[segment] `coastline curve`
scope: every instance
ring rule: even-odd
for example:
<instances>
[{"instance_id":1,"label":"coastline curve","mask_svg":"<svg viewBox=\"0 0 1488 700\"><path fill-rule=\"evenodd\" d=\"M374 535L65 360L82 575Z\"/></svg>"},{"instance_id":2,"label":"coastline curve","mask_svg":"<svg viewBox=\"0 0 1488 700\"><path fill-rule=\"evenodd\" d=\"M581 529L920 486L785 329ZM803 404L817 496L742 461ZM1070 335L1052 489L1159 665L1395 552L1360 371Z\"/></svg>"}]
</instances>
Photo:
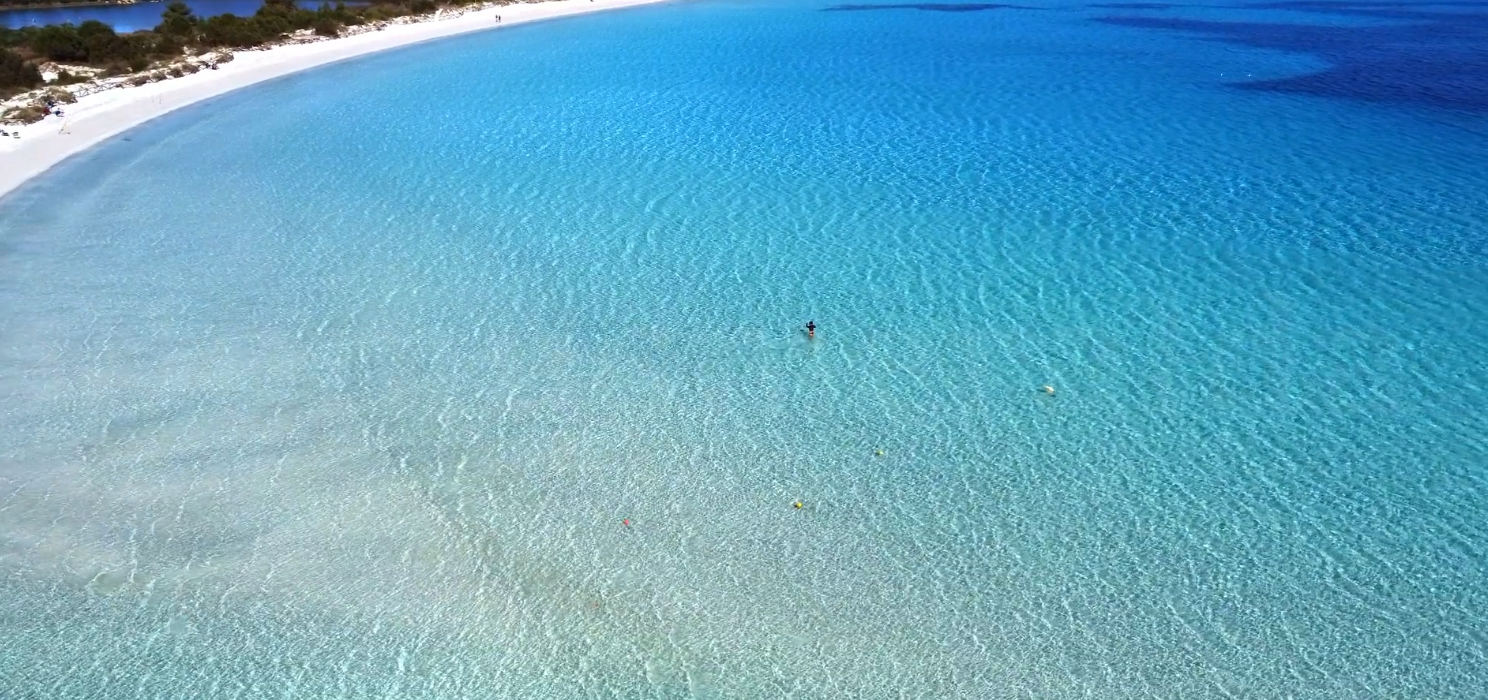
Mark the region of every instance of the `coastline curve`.
<instances>
[{"instance_id":1,"label":"coastline curve","mask_svg":"<svg viewBox=\"0 0 1488 700\"><path fill-rule=\"evenodd\" d=\"M23 138L0 141L0 202L17 188L68 159L124 132L189 105L251 85L309 69L396 48L511 25L664 2L660 0L549 0L537 3L490 7L449 18L389 26L385 30L314 43L280 46L265 50L235 52L234 60L213 71L205 71L147 85L109 90L81 97L76 104L69 105L66 119L53 118L16 128Z\"/></svg>"}]
</instances>

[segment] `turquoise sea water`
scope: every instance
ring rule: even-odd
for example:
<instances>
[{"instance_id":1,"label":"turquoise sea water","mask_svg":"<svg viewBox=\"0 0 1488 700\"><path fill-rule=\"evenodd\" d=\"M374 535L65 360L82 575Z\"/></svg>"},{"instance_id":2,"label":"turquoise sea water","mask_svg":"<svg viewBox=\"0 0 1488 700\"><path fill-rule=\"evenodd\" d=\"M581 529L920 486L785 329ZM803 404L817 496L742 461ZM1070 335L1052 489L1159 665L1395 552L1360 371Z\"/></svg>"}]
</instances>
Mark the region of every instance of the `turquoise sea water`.
<instances>
[{"instance_id":1,"label":"turquoise sea water","mask_svg":"<svg viewBox=\"0 0 1488 700\"><path fill-rule=\"evenodd\" d=\"M1463 6L1291 4L1260 7L900 6L829 10L825 2L699 0L520 27L400 50L260 85L165 117L73 160L0 202L0 698L1482 698L1488 675L1488 114L1475 100L1474 33L1417 33L1438 10L1456 27L1483 27Z\"/></svg>"}]
</instances>

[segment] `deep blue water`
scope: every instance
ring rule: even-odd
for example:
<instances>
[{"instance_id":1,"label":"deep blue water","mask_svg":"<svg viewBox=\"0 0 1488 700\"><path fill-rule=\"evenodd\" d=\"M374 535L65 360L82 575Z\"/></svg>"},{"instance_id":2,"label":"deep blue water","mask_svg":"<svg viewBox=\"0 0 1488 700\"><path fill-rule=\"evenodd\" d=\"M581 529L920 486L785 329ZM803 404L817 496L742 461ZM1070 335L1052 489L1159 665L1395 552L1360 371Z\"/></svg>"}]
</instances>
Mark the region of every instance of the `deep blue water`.
<instances>
[{"instance_id":1,"label":"deep blue water","mask_svg":"<svg viewBox=\"0 0 1488 700\"><path fill-rule=\"evenodd\" d=\"M0 658L0 697L345 697L1482 698L1488 677L1488 145L1480 4L1304 3L1241 6L857 4L699 0L522 27L417 46L262 84L165 117L75 159L0 201Z\"/></svg>"},{"instance_id":2,"label":"deep blue water","mask_svg":"<svg viewBox=\"0 0 1488 700\"><path fill-rule=\"evenodd\" d=\"M158 25L169 1L157 0L126 5L76 7L57 7L33 9L0 10L0 26L14 28L34 25L61 24L65 23L80 24L85 21L96 20L110 25L118 32L128 32L153 28ZM183 0L200 18L229 13L244 16L253 15L263 4L262 0ZM312 9L322 4L317 0L301 0L299 5Z\"/></svg>"}]
</instances>

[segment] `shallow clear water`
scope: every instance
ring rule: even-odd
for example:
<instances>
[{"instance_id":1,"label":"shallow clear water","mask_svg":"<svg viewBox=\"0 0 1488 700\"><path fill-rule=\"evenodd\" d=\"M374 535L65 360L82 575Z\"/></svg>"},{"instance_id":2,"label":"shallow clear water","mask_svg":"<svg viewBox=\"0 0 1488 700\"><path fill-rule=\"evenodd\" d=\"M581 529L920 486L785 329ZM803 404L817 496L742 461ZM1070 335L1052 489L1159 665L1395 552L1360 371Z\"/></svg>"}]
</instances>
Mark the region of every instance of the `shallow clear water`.
<instances>
[{"instance_id":1,"label":"shallow clear water","mask_svg":"<svg viewBox=\"0 0 1488 700\"><path fill-rule=\"evenodd\" d=\"M1270 9L1086 7L834 10L817 3L703 1L539 24L410 48L261 85L169 116L69 162L0 204L0 697L458 698L575 697L1476 698L1488 684L1488 173L1488 112L1438 91L1286 80L1356 67L1378 44L1309 54L1262 47L1293 21L1351 36L1408 20Z\"/></svg>"}]
</instances>

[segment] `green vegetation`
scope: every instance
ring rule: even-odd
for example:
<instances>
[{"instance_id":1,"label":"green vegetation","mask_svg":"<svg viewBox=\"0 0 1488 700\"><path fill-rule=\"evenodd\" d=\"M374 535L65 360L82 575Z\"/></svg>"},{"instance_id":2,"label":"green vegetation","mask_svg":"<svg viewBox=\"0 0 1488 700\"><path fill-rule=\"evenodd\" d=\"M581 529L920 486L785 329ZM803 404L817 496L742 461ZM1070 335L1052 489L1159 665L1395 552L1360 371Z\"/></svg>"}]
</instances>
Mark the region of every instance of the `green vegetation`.
<instances>
[{"instance_id":1,"label":"green vegetation","mask_svg":"<svg viewBox=\"0 0 1488 700\"><path fill-rule=\"evenodd\" d=\"M50 7L71 6L93 6L127 4L116 0L0 0L0 9L37 9Z\"/></svg>"},{"instance_id":2,"label":"green vegetation","mask_svg":"<svg viewBox=\"0 0 1488 700\"><path fill-rule=\"evenodd\" d=\"M25 61L16 53L7 49L0 49L0 95L6 90L27 89L39 85L42 81L41 75L35 65Z\"/></svg>"},{"instance_id":3,"label":"green vegetation","mask_svg":"<svg viewBox=\"0 0 1488 700\"><path fill-rule=\"evenodd\" d=\"M121 35L100 21L12 29L0 28L0 98L36 87L43 83L38 66L46 62L102 68L109 74L137 73L186 54L198 54L220 48L251 48L279 40L298 30L310 30L321 36L338 36L345 27L435 12L439 7L476 4L480 0L382 0L369 5L353 6L322 4L315 11L298 7L293 0L266 0L253 16L241 17L229 14L200 19L183 2L170 3L156 28ZM78 78L63 72L58 81L80 82ZM18 4L46 4L24 0Z\"/></svg>"}]
</instances>

